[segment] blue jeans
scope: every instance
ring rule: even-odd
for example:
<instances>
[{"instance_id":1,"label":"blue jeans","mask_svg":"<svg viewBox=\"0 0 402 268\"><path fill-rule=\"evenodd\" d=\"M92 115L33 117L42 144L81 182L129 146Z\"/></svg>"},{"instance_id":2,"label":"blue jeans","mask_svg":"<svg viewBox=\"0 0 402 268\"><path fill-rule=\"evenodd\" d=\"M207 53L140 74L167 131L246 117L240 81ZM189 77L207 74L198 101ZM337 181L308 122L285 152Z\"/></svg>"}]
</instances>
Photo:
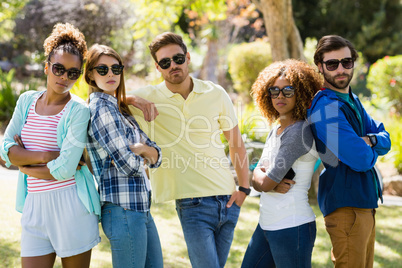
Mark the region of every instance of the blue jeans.
<instances>
[{"instance_id":1,"label":"blue jeans","mask_svg":"<svg viewBox=\"0 0 402 268\"><path fill-rule=\"evenodd\" d=\"M313 248L316 236L316 223L315 221L295 227L274 231L266 231L262 230L259 223L251 239L245 254L241 267L248 268L253 268L262 267L267 268L271 267L284 268L292 267L293 268L311 267L311 260Z\"/></svg>"},{"instance_id":2,"label":"blue jeans","mask_svg":"<svg viewBox=\"0 0 402 268\"><path fill-rule=\"evenodd\" d=\"M125 209L117 205L110 203L106 203L102 208L102 217L101 221L104 232L110 241L112 254L112 262L114 268L123 268L136 267L140 268L149 267L163 267L163 262L161 246L158 233L154 222L150 212L138 212Z\"/></svg>"},{"instance_id":3,"label":"blue jeans","mask_svg":"<svg viewBox=\"0 0 402 268\"><path fill-rule=\"evenodd\" d=\"M231 196L225 195L223 196L216 196L196 198L189 198L176 200L176 209L180 220L188 250L189 257L193 268L209 268L224 267L228 256L233 237L235 227L237 223L240 211L240 207L234 203L229 209L225 207Z\"/></svg>"}]
</instances>

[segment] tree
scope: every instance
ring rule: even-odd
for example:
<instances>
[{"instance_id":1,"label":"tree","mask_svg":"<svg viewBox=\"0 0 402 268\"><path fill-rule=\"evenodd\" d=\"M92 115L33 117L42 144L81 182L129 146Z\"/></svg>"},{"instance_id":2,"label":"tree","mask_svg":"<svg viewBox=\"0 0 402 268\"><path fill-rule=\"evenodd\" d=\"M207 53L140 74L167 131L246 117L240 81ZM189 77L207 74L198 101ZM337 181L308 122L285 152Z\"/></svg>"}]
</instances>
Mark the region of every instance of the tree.
<instances>
[{"instance_id":1,"label":"tree","mask_svg":"<svg viewBox=\"0 0 402 268\"><path fill-rule=\"evenodd\" d=\"M301 1L293 0L294 14L296 23L299 27L300 33L303 40L309 37L314 37L318 39L325 35L332 34L340 35L350 40L369 62L373 63L378 59L388 55L395 55L402 54L402 25L401 21L402 9L402 2L399 0L379 0L375 1L357 0L339 0L335 1L325 0L305 0Z\"/></svg>"},{"instance_id":2,"label":"tree","mask_svg":"<svg viewBox=\"0 0 402 268\"><path fill-rule=\"evenodd\" d=\"M22 9L28 1L29 0L3 0L0 4L0 42L9 41L12 39L13 35L12 36L12 31L15 25L14 20L16 16Z\"/></svg>"},{"instance_id":3,"label":"tree","mask_svg":"<svg viewBox=\"0 0 402 268\"><path fill-rule=\"evenodd\" d=\"M272 51L272 55L273 61L283 60L289 58L304 59L303 50L303 43L293 17L292 3L291 0L251 0L264 15L264 21Z\"/></svg>"}]
</instances>

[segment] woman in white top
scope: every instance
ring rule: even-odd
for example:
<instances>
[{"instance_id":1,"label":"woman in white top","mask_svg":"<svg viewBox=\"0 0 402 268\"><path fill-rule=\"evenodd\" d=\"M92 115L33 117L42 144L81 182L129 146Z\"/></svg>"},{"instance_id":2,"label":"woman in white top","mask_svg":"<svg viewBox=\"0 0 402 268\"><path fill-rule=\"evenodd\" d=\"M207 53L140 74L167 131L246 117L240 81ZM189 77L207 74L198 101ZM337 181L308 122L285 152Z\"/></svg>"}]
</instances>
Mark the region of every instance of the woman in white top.
<instances>
[{"instance_id":1,"label":"woman in white top","mask_svg":"<svg viewBox=\"0 0 402 268\"><path fill-rule=\"evenodd\" d=\"M252 87L252 94L262 115L266 117L270 123L279 121L269 134L260 160L253 174L253 187L262 192L260 202L260 216L259 223L250 241L241 267L311 267L311 257L316 235L315 216L308 202L308 193L315 164L318 157L310 128L306 121L306 110L309 106L315 94L321 87L322 79L313 67L303 62L295 60L287 60L280 62L275 62L262 71ZM295 172L294 178L287 172Z\"/></svg>"}]
</instances>

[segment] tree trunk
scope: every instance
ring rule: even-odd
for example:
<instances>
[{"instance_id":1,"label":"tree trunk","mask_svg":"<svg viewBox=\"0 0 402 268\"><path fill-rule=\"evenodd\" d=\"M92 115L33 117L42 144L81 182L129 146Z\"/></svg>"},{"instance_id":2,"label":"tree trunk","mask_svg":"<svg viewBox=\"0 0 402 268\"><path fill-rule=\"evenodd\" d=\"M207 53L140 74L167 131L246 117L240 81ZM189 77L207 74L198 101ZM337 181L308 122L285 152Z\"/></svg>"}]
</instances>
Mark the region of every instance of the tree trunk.
<instances>
[{"instance_id":1,"label":"tree trunk","mask_svg":"<svg viewBox=\"0 0 402 268\"><path fill-rule=\"evenodd\" d=\"M292 5L291 0L251 0L263 14L264 18L264 22L267 32L271 48L273 61L277 61L292 58L305 60L303 52L303 44L298 30L293 17Z\"/></svg>"},{"instance_id":2,"label":"tree trunk","mask_svg":"<svg viewBox=\"0 0 402 268\"><path fill-rule=\"evenodd\" d=\"M203 80L207 80L211 81L215 83L218 83L217 73L216 75L218 64L218 48L219 50L218 41L216 38L210 38L207 42L208 51L205 56L202 65L199 75L199 78Z\"/></svg>"}]
</instances>

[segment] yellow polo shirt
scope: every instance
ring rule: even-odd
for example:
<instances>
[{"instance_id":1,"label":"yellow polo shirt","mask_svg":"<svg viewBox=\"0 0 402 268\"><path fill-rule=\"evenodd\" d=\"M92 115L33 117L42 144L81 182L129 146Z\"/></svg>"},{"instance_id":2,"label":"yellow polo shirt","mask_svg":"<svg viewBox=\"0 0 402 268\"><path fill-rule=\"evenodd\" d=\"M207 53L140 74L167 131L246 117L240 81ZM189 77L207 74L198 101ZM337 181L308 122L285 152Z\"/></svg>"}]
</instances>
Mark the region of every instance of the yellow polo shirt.
<instances>
[{"instance_id":1,"label":"yellow polo shirt","mask_svg":"<svg viewBox=\"0 0 402 268\"><path fill-rule=\"evenodd\" d=\"M192 78L194 85L193 90L185 100L180 94L174 94L166 87L165 82L155 86L148 86L134 91L133 94L148 100L154 102L159 112L157 118L151 122L146 122L141 111L132 106L130 108L141 128L162 150L162 165L156 169L150 169L150 174L154 200L158 203L176 199L220 195L231 195L235 189L235 184L232 173L229 168L230 164L220 138L220 132L230 130L237 125L237 120L232 103L226 91L221 87L211 82Z\"/></svg>"}]
</instances>

